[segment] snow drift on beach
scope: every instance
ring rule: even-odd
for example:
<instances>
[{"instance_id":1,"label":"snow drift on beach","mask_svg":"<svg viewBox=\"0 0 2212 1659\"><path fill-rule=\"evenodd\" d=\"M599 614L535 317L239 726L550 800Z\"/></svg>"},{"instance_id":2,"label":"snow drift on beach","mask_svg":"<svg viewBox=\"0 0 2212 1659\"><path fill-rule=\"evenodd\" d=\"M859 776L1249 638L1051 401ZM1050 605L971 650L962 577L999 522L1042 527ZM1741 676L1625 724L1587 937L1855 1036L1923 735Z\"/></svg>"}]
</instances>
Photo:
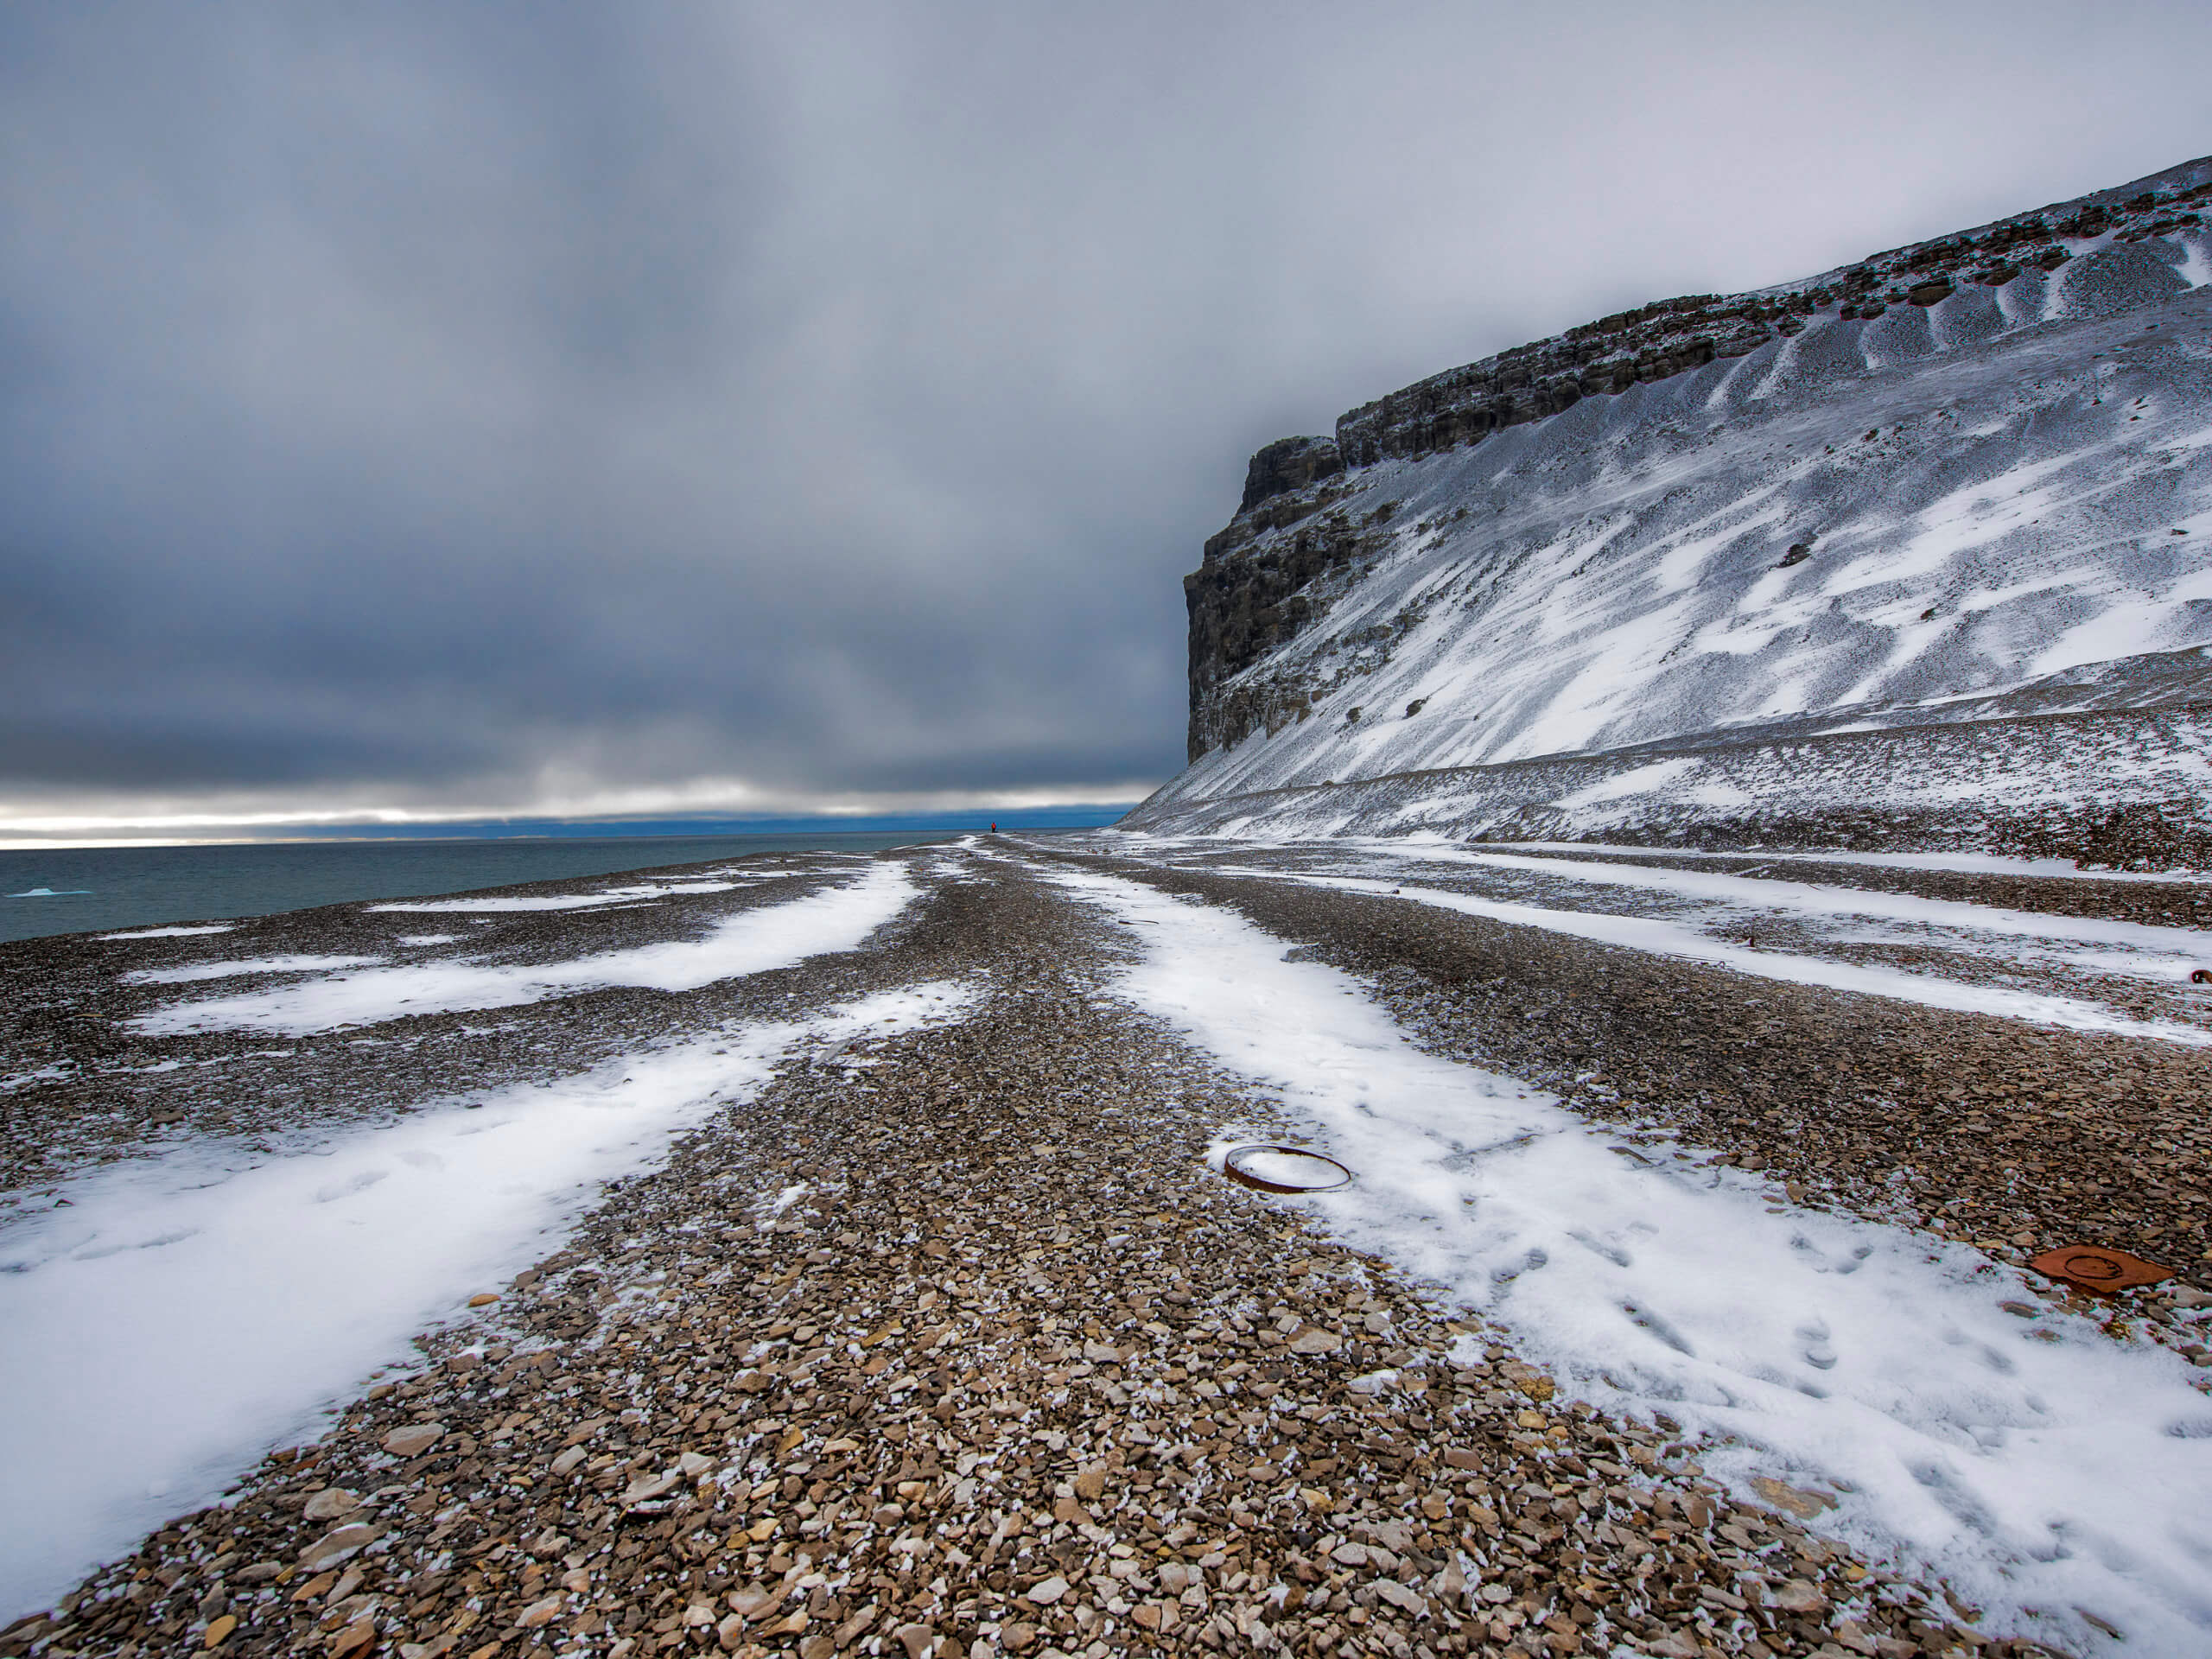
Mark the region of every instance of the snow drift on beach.
<instances>
[{"instance_id":1,"label":"snow drift on beach","mask_svg":"<svg viewBox=\"0 0 2212 1659\"><path fill-rule=\"evenodd\" d=\"M1220 867L1218 874L1286 880L1345 891L1387 894L1480 918L1719 966L1749 976L1889 998L1956 1012L1984 1014L2054 1027L2110 1033L2196 1046L2212 1046L2212 1033L2174 1021L2135 1019L2080 998L1970 982L1884 966L1835 961L1798 951L1745 947L1675 921L1605 912L1536 906L1375 878L1310 875ZM2153 957L2114 952L2098 965L2183 982L2202 957ZM2020 914L1959 905L1956 909L1999 918ZM2083 926L2128 927L2134 925L2083 923ZM2138 928L2142 934L2163 933L2169 930ZM1941 909L1938 901L1907 900Z\"/></svg>"},{"instance_id":2,"label":"snow drift on beach","mask_svg":"<svg viewBox=\"0 0 2212 1659\"><path fill-rule=\"evenodd\" d=\"M728 891L741 885L735 881L702 879L656 884L639 884L586 894L551 895L492 895L462 899L385 902L364 906L370 912L437 913L484 913L558 912L595 907L648 898Z\"/></svg>"},{"instance_id":3,"label":"snow drift on beach","mask_svg":"<svg viewBox=\"0 0 2212 1659\"><path fill-rule=\"evenodd\" d=\"M172 969L130 970L118 976L124 983L181 983L258 974L283 974L313 972L381 964L385 959L378 957L295 954L287 956L193 964Z\"/></svg>"},{"instance_id":4,"label":"snow drift on beach","mask_svg":"<svg viewBox=\"0 0 2212 1659\"><path fill-rule=\"evenodd\" d=\"M2177 1655L2212 1650L2212 1408L2177 1356L2107 1338L2089 1323L2040 1305L2015 1274L1956 1243L1781 1202L1750 1173L1695 1164L1665 1143L1624 1146L1515 1079L1421 1054L1348 976L1284 958L1284 944L1230 913L1106 876L1058 874L1063 885L1143 927L1122 992L1265 1089L1358 1178L1344 1191L1297 1201L1356 1247L1375 1250L1503 1325L1521 1353L1553 1369L1567 1393L1641 1418L1662 1412L1716 1440L1701 1456L1708 1471L1751 1502L1756 1475L1833 1492L1837 1508L1814 1523L1859 1548L1942 1577L1990 1612L1983 1628L2040 1636L2084 1653L2117 1647L2083 1612L2126 1632L2130 1651Z\"/></svg>"},{"instance_id":5,"label":"snow drift on beach","mask_svg":"<svg viewBox=\"0 0 2212 1659\"><path fill-rule=\"evenodd\" d=\"M749 1096L794 1044L884 1036L965 1016L981 987L932 982L878 995L810 1023L733 1028L622 1058L547 1085L518 1084L442 1106L300 1153L257 1160L215 1142L191 1142L156 1163L121 1166L68 1185L67 1202L0 1235L0 1623L41 1605L168 1517L209 1502L268 1448L319 1432L318 1414L378 1367L408 1364L413 1335L436 1320L465 1318L464 1301L546 1255L603 1181L658 1165L672 1135Z\"/></svg>"},{"instance_id":6,"label":"snow drift on beach","mask_svg":"<svg viewBox=\"0 0 2212 1659\"><path fill-rule=\"evenodd\" d=\"M214 1029L254 1029L296 1035L420 1014L477 1010L531 1002L581 990L615 986L639 986L671 992L690 990L724 979L785 965L807 956L851 949L907 906L916 890L903 866L874 862L854 880L798 899L741 912L717 924L698 939L661 942L554 963L499 966L448 958L334 975L273 989L174 1005L139 1017L130 1024L149 1035Z\"/></svg>"},{"instance_id":7,"label":"snow drift on beach","mask_svg":"<svg viewBox=\"0 0 2212 1659\"><path fill-rule=\"evenodd\" d=\"M96 935L100 941L112 941L191 937L216 934L233 931L237 925L233 922L207 925L167 926Z\"/></svg>"},{"instance_id":8,"label":"snow drift on beach","mask_svg":"<svg viewBox=\"0 0 2212 1659\"><path fill-rule=\"evenodd\" d=\"M2188 870L2144 871L2084 868L2068 859L1989 855L1955 850L1915 852L1872 852L1837 850L1715 850L1669 845L1662 850L1647 846L1587 842L1562 842L1532 841L1510 843L1516 852L1554 852L1579 855L1609 855L1684 861L1745 860L1754 858L1765 865L1825 864L1990 875L2125 883L2194 884L2203 880L2202 873ZM1395 852L1410 850L1404 843L1395 843Z\"/></svg>"},{"instance_id":9,"label":"snow drift on beach","mask_svg":"<svg viewBox=\"0 0 2212 1659\"><path fill-rule=\"evenodd\" d=\"M2204 934L2196 928L2156 926L2125 920L2027 911L1886 891L1788 880L1765 876L1558 857L1535 857L1488 851L1424 849L1390 849L1419 861L1452 862L1714 901L1728 906L1816 918L1855 917L2005 935L2015 940L2063 941L2122 947L2173 964L2166 975L2186 979L2189 968L2202 960Z\"/></svg>"}]
</instances>

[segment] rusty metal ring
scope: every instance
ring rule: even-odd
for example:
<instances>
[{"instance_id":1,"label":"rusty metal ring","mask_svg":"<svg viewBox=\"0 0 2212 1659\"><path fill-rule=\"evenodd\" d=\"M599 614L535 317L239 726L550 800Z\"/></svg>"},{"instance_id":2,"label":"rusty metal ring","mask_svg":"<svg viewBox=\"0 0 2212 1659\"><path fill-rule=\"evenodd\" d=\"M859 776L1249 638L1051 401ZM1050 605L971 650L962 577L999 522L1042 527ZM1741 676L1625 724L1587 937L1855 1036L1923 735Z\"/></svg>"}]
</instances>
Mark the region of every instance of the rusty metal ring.
<instances>
[{"instance_id":1,"label":"rusty metal ring","mask_svg":"<svg viewBox=\"0 0 2212 1659\"><path fill-rule=\"evenodd\" d=\"M1224 1158L1223 1171L1230 1179L1255 1190L1276 1194L1300 1194L1335 1190L1349 1184L1353 1179L1352 1172L1338 1160L1306 1147L1272 1144L1255 1144L1235 1147ZM1298 1159L1334 1172L1337 1178L1305 1184L1282 1182L1256 1174L1241 1166L1240 1160L1272 1154Z\"/></svg>"},{"instance_id":2,"label":"rusty metal ring","mask_svg":"<svg viewBox=\"0 0 2212 1659\"><path fill-rule=\"evenodd\" d=\"M2075 1245L2047 1251L2031 1259L2027 1265L2035 1271L2095 1294L2107 1294L2158 1283L2171 1276L2170 1270L2112 1247Z\"/></svg>"}]
</instances>

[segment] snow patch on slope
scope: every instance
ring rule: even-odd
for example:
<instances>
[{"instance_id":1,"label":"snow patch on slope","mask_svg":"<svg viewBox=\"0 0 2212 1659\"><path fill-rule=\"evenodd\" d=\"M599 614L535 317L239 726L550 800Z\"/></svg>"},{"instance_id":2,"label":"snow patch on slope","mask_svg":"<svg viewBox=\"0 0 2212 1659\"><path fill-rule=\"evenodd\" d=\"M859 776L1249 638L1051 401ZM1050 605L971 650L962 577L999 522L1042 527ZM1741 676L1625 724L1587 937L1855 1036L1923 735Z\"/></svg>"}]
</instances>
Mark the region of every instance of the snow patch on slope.
<instances>
[{"instance_id":1,"label":"snow patch on slope","mask_svg":"<svg viewBox=\"0 0 2212 1659\"><path fill-rule=\"evenodd\" d=\"M2158 305L2056 322L1886 359L1881 330L1936 325L1974 299L1964 292L1913 318L1869 323L1817 318L1798 338L1416 460L1383 461L1355 474L1357 510L1395 500L1392 546L1306 630L1223 684L1222 696L1274 684L1313 694L1310 715L1211 751L1156 798L1164 804L1266 789L1610 748L1817 714L1878 728L1916 722L1930 707L2138 657L2212 644L2212 288ZM1294 524L1227 556L1259 559ZM2094 707L2102 691L2085 679L2077 702Z\"/></svg>"}]
</instances>

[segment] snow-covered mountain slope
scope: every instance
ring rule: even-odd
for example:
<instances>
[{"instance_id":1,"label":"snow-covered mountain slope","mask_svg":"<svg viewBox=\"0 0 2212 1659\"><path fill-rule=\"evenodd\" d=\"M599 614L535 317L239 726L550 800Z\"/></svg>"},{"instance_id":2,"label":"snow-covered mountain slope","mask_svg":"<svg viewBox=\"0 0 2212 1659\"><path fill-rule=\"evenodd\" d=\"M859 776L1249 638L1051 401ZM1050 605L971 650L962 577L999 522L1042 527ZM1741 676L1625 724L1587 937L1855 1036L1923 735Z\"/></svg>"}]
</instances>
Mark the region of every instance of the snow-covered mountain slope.
<instances>
[{"instance_id":1,"label":"snow-covered mountain slope","mask_svg":"<svg viewBox=\"0 0 2212 1659\"><path fill-rule=\"evenodd\" d=\"M1287 440L1255 455L1241 512L1186 583L1192 616L1192 765L1131 821L1220 820L1229 797L1547 759L1700 750L1936 725L2062 717L2075 728L2098 709L2173 709L2212 702L2212 158L2141 181L1755 296L1666 302L1440 377L1345 416L1334 439Z\"/></svg>"}]
</instances>

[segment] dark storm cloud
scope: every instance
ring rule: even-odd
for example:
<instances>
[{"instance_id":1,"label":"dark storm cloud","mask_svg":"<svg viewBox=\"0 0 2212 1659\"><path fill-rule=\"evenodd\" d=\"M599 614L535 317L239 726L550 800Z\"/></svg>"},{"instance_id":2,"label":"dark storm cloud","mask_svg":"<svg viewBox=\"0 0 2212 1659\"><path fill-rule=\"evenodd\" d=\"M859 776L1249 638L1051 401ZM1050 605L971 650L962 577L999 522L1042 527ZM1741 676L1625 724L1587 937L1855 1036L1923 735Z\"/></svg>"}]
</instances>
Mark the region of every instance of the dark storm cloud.
<instances>
[{"instance_id":1,"label":"dark storm cloud","mask_svg":"<svg viewBox=\"0 0 2212 1659\"><path fill-rule=\"evenodd\" d=\"M10 7L0 18L0 802L17 815L200 798L505 805L734 778L793 802L864 792L1074 787L1166 776L1182 753L1181 575L1233 506L1249 449L1420 375L1649 296L1764 283L2161 167L2204 148L2196 78L2209 28L2196 10L2015 7L1779 17L1771 8L607 7Z\"/></svg>"}]
</instances>

